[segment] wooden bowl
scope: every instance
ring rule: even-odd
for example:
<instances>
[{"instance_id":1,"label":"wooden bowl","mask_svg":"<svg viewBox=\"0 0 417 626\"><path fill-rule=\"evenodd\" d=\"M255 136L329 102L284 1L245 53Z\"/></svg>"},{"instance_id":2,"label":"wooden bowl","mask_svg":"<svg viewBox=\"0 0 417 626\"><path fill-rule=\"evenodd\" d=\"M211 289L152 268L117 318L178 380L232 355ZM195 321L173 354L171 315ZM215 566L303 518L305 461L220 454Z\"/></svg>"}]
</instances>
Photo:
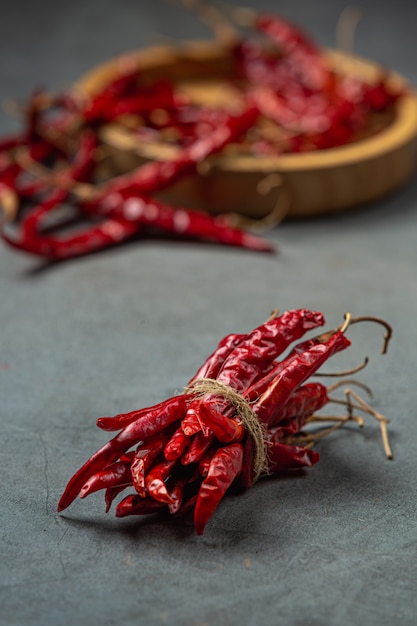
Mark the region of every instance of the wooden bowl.
<instances>
[{"instance_id":1,"label":"wooden bowl","mask_svg":"<svg viewBox=\"0 0 417 626\"><path fill-rule=\"evenodd\" d=\"M337 148L276 156L230 155L226 152L211 158L207 167L183 178L170 188L162 197L180 205L216 213L232 212L264 222L275 222L284 216L298 218L340 211L379 199L404 184L415 171L417 152L417 96L411 89L407 88L405 95L400 98L393 113L378 132ZM190 92L197 101L218 103L233 96L228 81L233 65L230 50L212 41L153 47L138 51L110 61L94 69L84 76L76 87L89 95L96 93L118 75L122 67L135 65L150 82L161 77L169 79ZM149 159L174 159L178 149L173 144L153 143L138 143L128 129L110 125L103 129L102 139L113 149L113 165L115 174L127 171ZM331 65L335 70L370 82L377 79L381 72L380 67L366 60L337 51L328 51L327 55ZM406 86L406 80L393 72L387 81L394 87Z\"/></svg>"}]
</instances>

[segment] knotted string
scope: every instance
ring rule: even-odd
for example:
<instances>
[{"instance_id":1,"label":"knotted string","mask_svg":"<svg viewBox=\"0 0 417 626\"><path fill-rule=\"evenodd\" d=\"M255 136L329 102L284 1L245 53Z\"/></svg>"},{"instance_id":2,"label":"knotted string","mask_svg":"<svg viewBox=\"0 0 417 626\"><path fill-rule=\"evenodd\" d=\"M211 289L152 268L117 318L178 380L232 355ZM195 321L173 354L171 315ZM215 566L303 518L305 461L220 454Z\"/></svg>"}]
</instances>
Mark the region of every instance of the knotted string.
<instances>
[{"instance_id":1,"label":"knotted string","mask_svg":"<svg viewBox=\"0 0 417 626\"><path fill-rule=\"evenodd\" d=\"M229 401L235 408L241 420L243 425L252 438L254 443L254 465L253 467L256 481L261 474L268 473L268 462L264 430L257 416L247 401L230 386L214 379L208 378L199 378L189 383L184 389L184 393L193 395L198 398L202 398L210 394L220 395Z\"/></svg>"}]
</instances>

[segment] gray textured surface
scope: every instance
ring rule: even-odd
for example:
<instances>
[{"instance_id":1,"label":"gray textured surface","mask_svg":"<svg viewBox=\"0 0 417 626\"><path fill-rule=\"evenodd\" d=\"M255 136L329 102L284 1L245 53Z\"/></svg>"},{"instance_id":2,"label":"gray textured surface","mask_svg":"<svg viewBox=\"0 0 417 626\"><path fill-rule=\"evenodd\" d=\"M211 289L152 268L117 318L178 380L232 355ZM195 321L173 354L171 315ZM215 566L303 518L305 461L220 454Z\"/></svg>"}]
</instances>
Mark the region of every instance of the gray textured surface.
<instances>
[{"instance_id":1,"label":"gray textured surface","mask_svg":"<svg viewBox=\"0 0 417 626\"><path fill-rule=\"evenodd\" d=\"M274 624L298 625L415 624L417 609L415 590L417 576L416 461L417 388L415 375L417 300L416 261L417 177L402 190L374 206L330 219L284 224L269 235L282 251L275 257L192 243L148 241L47 268L33 258L0 246L0 288L1 352L0 356L1 440L1 524L0 611L3 624L129 624L203 626ZM107 437L94 426L95 418L157 402L182 386L223 334L251 330L276 306L282 309L302 306L324 310L330 327L338 323L344 311L384 316L396 327L389 355L379 356L380 332L368 326L353 328L350 334L355 346L342 364L359 362L365 353L373 358L361 377L376 391L375 406L392 417L391 436L395 461L385 461L376 425L370 423L364 432L341 432L320 445L322 461L302 477L267 480L243 495L226 498L201 538L194 535L190 521L118 520L104 514L100 494L75 503L63 516L56 515L56 503L69 477ZM205 35L204 27L170 3L98 0L62 2L16 0L2 4L0 29L1 99L27 96L36 84L52 89L70 84L94 64L123 51L150 44L156 36L175 38ZM357 52L390 65L417 85L416 2L362 1L364 17L357 34ZM337 19L345 3L341 0L293 1L286 13L309 29L324 45L332 46ZM3 115L0 119L0 133L12 129L16 122ZM260 2L257 7L284 10L284 3Z\"/></svg>"}]
</instances>

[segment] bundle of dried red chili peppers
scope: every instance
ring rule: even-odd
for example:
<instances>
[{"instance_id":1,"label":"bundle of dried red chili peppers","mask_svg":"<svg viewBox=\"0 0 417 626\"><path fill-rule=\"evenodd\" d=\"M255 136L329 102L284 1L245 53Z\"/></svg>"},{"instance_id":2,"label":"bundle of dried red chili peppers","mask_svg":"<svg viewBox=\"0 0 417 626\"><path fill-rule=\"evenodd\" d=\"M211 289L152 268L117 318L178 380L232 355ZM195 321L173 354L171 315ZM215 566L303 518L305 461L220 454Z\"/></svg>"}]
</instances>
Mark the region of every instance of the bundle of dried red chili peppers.
<instances>
[{"instance_id":1,"label":"bundle of dried red chili peppers","mask_svg":"<svg viewBox=\"0 0 417 626\"><path fill-rule=\"evenodd\" d=\"M344 332L355 322L370 320L382 323L386 329L383 352L391 335L391 327L379 318L345 316L345 322L338 328L299 342L305 333L324 324L323 313L303 309L274 314L249 334L228 334L190 380L183 392L154 406L110 417L99 418L96 424L103 430L120 432L90 458L70 480L59 502L59 512L69 506L79 494L82 498L99 490L104 490L107 512L116 496L130 486L135 490L116 505L116 517L166 512L175 516L194 510L194 528L200 535L223 497L233 484L247 489L261 476L313 465L320 455L311 448L315 441L352 420L362 425L363 418L355 413L357 409L371 414L379 420L387 456L391 457L386 428L388 419L376 412L351 389L345 391L345 400L332 399L328 393L339 384L327 388L319 382L307 382L330 357L351 345ZM344 403L348 409L345 416L323 416L316 413L331 401ZM317 431L308 430L310 424L320 425ZM324 421L332 425L323 428Z\"/></svg>"},{"instance_id":2,"label":"bundle of dried red chili peppers","mask_svg":"<svg viewBox=\"0 0 417 626\"><path fill-rule=\"evenodd\" d=\"M229 50L235 67L229 80L240 95L239 106L215 108L194 103L172 82L143 80L140 66L124 70L100 92L90 96L70 92L57 95L36 93L27 105L23 132L0 141L0 203L7 218L0 225L0 236L15 248L51 259L63 259L95 251L134 237L144 236L154 230L263 251L274 249L268 241L234 227L227 216L215 216L165 204L154 199L153 194L169 187L181 177L194 170L209 157L231 147L257 155L329 148L349 142L367 127L373 112L389 110L401 94L388 86L384 76L373 85L339 74L330 68L322 50L303 33L279 16L251 14L250 24L266 41L237 34ZM111 156L102 137L106 125L114 122L132 127L140 143L152 140L172 141L178 147L177 158L147 163L128 173L115 175L110 166Z\"/></svg>"}]
</instances>

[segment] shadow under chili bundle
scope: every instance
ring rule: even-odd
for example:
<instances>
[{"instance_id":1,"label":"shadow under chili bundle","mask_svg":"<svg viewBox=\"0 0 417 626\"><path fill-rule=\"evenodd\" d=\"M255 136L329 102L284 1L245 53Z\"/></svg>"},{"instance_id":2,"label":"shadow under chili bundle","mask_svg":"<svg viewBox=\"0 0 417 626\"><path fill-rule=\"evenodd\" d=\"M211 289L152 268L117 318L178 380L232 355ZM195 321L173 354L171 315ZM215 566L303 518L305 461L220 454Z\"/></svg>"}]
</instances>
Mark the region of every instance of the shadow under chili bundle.
<instances>
[{"instance_id":1,"label":"shadow under chili bundle","mask_svg":"<svg viewBox=\"0 0 417 626\"><path fill-rule=\"evenodd\" d=\"M196 533L201 534L224 496L233 485L246 490L263 476L311 466L319 460L319 453L312 448L316 441L348 423L363 425L363 413L372 415L379 423L386 455L392 459L387 433L387 418L377 412L350 387L356 385L371 393L367 386L349 378L328 386L310 379L315 375L349 376L363 367L366 363L348 372L325 374L319 371L331 356L351 346L345 333L354 323L372 321L385 327L384 353L392 333L390 325L378 318L346 315L342 326L306 339L303 335L325 324L323 313L300 309L281 313L273 312L269 319L247 334L230 334L224 337L180 393L153 406L97 420L97 427L117 434L93 455L71 478L59 502L58 511L65 510L78 496L83 497L103 489L107 512L118 495L128 489L132 490L116 504L116 517L161 513L176 517L193 512ZM319 411L331 403L345 405L345 415L324 415ZM333 398L330 393L345 385L344 398Z\"/></svg>"}]
</instances>

